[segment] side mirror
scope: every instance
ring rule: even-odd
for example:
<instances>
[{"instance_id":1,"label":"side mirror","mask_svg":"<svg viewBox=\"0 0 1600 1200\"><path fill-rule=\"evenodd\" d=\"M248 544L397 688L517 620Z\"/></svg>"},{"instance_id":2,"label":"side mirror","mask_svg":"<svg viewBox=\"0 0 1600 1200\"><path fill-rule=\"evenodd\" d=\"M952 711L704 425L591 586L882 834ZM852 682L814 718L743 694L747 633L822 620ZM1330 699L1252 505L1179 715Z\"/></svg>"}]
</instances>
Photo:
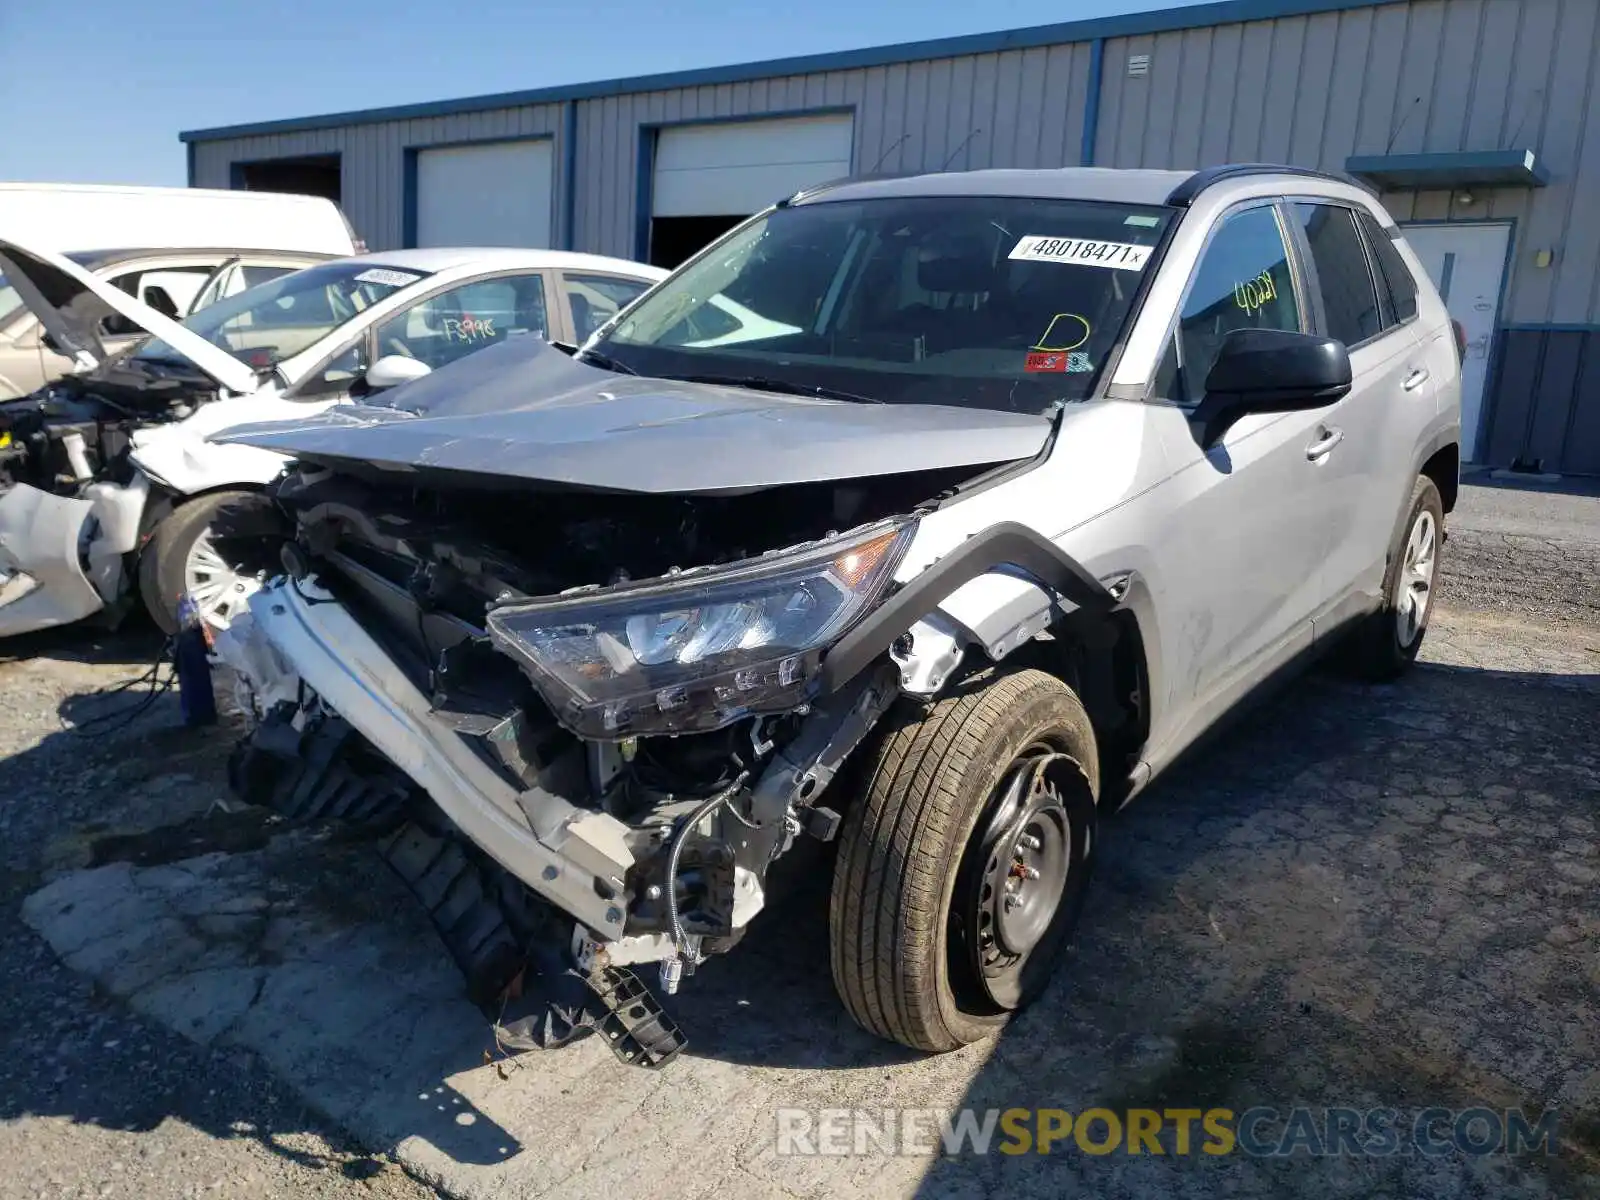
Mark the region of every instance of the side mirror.
<instances>
[{"instance_id":1,"label":"side mirror","mask_svg":"<svg viewBox=\"0 0 1600 1200\"><path fill-rule=\"evenodd\" d=\"M378 359L365 371L364 380L369 390L379 390L398 386L429 374L432 369L425 363L406 355L388 355Z\"/></svg>"},{"instance_id":2,"label":"side mirror","mask_svg":"<svg viewBox=\"0 0 1600 1200\"><path fill-rule=\"evenodd\" d=\"M1313 410L1331 405L1347 394L1352 387L1352 372L1347 348L1337 340L1296 332L1266 329L1237 329L1229 332L1205 381L1205 394L1193 417L1202 427L1202 445L1209 446L1237 419L1247 414Z\"/></svg>"}]
</instances>

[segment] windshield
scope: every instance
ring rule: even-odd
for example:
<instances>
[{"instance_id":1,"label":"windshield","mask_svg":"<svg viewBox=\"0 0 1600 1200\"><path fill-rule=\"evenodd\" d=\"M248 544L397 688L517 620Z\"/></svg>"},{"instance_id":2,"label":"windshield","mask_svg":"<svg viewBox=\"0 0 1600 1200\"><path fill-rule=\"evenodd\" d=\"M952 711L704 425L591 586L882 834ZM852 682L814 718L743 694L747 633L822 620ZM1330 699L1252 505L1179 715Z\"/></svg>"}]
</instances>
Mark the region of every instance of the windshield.
<instances>
[{"instance_id":1,"label":"windshield","mask_svg":"<svg viewBox=\"0 0 1600 1200\"><path fill-rule=\"evenodd\" d=\"M426 277L426 272L372 265L361 261L342 260L292 272L207 306L186 319L183 326L257 369L270 368L307 348L372 305ZM168 361L184 357L160 339L151 338L133 352L133 359Z\"/></svg>"},{"instance_id":2,"label":"windshield","mask_svg":"<svg viewBox=\"0 0 1600 1200\"><path fill-rule=\"evenodd\" d=\"M945 404L1034 412L1087 395L1129 315L1134 294L1171 214L1161 208L1030 198L960 196L821 202L776 209L743 226L677 272L586 347L643 376L714 379L852 395L882 402Z\"/></svg>"}]
</instances>

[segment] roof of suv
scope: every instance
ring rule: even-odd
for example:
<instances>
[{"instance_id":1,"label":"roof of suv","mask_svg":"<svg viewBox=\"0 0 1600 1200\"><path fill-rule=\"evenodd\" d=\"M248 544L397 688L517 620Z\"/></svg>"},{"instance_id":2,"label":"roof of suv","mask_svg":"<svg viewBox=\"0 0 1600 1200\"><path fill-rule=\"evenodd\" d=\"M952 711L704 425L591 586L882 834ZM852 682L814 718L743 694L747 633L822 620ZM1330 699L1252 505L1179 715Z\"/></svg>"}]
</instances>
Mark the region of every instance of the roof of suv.
<instances>
[{"instance_id":1,"label":"roof of suv","mask_svg":"<svg viewBox=\"0 0 1600 1200\"><path fill-rule=\"evenodd\" d=\"M1364 186L1348 177L1288 165L1248 163L1211 167L1197 171L1085 167L1050 169L999 169L897 176L868 177L825 184L802 191L790 200L795 203L921 196L1011 196L1027 198L1097 201L1132 204L1185 206L1203 189L1228 179L1277 174Z\"/></svg>"}]
</instances>

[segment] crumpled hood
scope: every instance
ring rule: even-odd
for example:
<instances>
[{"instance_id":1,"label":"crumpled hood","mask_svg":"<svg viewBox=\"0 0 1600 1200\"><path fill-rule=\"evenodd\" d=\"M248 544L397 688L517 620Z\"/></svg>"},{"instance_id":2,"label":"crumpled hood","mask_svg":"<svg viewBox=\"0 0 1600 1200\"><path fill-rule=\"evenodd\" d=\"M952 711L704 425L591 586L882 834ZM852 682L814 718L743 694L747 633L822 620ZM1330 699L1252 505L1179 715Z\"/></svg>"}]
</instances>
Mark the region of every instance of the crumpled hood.
<instances>
[{"instance_id":1,"label":"crumpled hood","mask_svg":"<svg viewBox=\"0 0 1600 1200\"><path fill-rule=\"evenodd\" d=\"M737 493L790 484L1002 463L1034 456L1051 430L1049 417L935 405L869 404L794 397L744 389L613 374L578 361L530 335L479 352L369 402L340 406L306 420L234 427L212 441L240 443L327 465L363 464L399 472L440 471L618 492L697 494Z\"/></svg>"},{"instance_id":2,"label":"crumpled hood","mask_svg":"<svg viewBox=\"0 0 1600 1200\"><path fill-rule=\"evenodd\" d=\"M0 271L63 352L85 371L106 362L107 352L98 332L100 320L113 313L122 315L177 350L218 383L242 395L255 391L258 381L254 370L242 361L58 253L0 239Z\"/></svg>"}]
</instances>

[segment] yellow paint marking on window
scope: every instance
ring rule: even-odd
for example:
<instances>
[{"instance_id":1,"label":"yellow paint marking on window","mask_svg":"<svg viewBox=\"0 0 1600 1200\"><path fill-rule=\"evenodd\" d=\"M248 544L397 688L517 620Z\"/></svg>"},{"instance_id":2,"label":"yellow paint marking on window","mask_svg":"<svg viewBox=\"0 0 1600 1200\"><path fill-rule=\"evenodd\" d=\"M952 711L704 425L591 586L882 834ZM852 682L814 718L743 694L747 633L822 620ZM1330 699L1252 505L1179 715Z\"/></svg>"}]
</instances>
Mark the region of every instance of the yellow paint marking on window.
<instances>
[{"instance_id":1,"label":"yellow paint marking on window","mask_svg":"<svg viewBox=\"0 0 1600 1200\"><path fill-rule=\"evenodd\" d=\"M1237 306L1248 313L1255 314L1268 302L1277 298L1275 283L1270 271L1265 271L1250 280L1234 284L1234 297Z\"/></svg>"},{"instance_id":2,"label":"yellow paint marking on window","mask_svg":"<svg viewBox=\"0 0 1600 1200\"><path fill-rule=\"evenodd\" d=\"M1053 316L1047 329L1032 349L1041 352L1063 353L1078 349L1086 342L1092 330L1086 319L1076 314L1064 313ZM1071 340L1075 332L1073 322L1082 329L1076 340Z\"/></svg>"}]
</instances>

